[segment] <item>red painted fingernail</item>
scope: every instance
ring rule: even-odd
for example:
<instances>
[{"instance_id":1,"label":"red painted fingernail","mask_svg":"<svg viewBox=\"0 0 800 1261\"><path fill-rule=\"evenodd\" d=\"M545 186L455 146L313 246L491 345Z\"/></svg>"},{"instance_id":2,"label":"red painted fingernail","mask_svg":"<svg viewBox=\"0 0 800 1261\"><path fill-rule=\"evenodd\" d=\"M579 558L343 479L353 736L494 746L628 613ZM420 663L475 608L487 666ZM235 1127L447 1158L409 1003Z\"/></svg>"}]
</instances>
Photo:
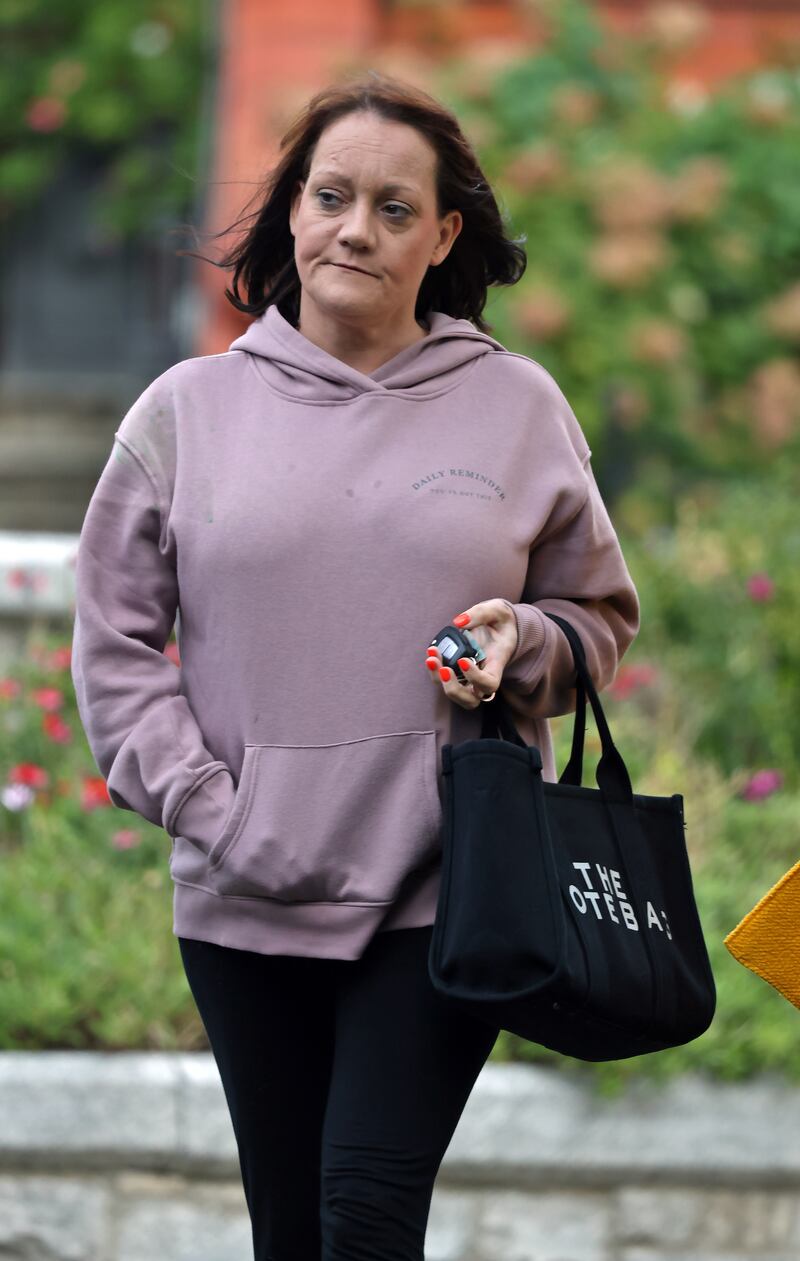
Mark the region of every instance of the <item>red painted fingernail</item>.
<instances>
[{"instance_id":1,"label":"red painted fingernail","mask_svg":"<svg viewBox=\"0 0 800 1261\"><path fill-rule=\"evenodd\" d=\"M439 670L440 678L445 682L449 681L451 674L451 670L447 667L440 667Z\"/></svg>"},{"instance_id":2,"label":"red painted fingernail","mask_svg":"<svg viewBox=\"0 0 800 1261\"><path fill-rule=\"evenodd\" d=\"M462 627L469 623L470 619L470 615L466 614L461 614L453 619L453 625L458 627Z\"/></svg>"},{"instance_id":3,"label":"red painted fingernail","mask_svg":"<svg viewBox=\"0 0 800 1261\"><path fill-rule=\"evenodd\" d=\"M437 663L436 659L432 658L427 658L425 663L428 668L433 672L437 667Z\"/></svg>"},{"instance_id":4,"label":"red painted fingernail","mask_svg":"<svg viewBox=\"0 0 800 1261\"><path fill-rule=\"evenodd\" d=\"M427 649L428 656L434 656L438 655L438 651L434 646L429 646Z\"/></svg>"},{"instance_id":5,"label":"red painted fingernail","mask_svg":"<svg viewBox=\"0 0 800 1261\"><path fill-rule=\"evenodd\" d=\"M471 660L464 658L462 658L457 661L459 666L464 672L471 668Z\"/></svg>"}]
</instances>

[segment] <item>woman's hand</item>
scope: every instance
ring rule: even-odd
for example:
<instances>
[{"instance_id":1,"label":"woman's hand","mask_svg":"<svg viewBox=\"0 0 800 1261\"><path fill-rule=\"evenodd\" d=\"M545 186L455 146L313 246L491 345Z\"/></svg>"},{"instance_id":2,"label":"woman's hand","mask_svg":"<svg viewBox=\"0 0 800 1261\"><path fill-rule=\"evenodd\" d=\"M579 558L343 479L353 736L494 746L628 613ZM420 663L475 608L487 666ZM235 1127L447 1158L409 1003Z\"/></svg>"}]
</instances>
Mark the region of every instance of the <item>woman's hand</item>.
<instances>
[{"instance_id":1,"label":"woman's hand","mask_svg":"<svg viewBox=\"0 0 800 1261\"><path fill-rule=\"evenodd\" d=\"M465 658L459 659L459 666L469 681L463 684L449 667L442 666L441 655L435 647L428 647L426 664L434 683L443 687L444 693L463 708L473 709L499 688L504 669L515 652L517 644L516 618L512 609L501 599L491 599L477 604L452 619L452 624L462 629L467 629L486 654L486 659L480 666Z\"/></svg>"}]
</instances>

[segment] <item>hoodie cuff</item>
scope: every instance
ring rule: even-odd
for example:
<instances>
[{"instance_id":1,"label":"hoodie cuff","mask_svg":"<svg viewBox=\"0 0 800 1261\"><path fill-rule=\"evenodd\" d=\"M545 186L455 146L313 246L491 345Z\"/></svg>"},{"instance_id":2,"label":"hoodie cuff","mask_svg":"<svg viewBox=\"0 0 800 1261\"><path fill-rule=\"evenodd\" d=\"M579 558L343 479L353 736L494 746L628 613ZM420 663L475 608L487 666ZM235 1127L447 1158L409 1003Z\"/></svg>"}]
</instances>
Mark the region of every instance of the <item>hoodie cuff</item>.
<instances>
[{"instance_id":1,"label":"hoodie cuff","mask_svg":"<svg viewBox=\"0 0 800 1261\"><path fill-rule=\"evenodd\" d=\"M221 768L202 781L184 801L173 818L170 833L199 843L207 849L222 835L225 823L230 814L236 795L235 783L229 770Z\"/></svg>"},{"instance_id":2,"label":"hoodie cuff","mask_svg":"<svg viewBox=\"0 0 800 1261\"><path fill-rule=\"evenodd\" d=\"M547 634L547 620L542 612L530 603L514 603L504 598L504 602L514 613L518 635L516 648L504 670L502 682L527 683L531 678L546 642Z\"/></svg>"}]
</instances>

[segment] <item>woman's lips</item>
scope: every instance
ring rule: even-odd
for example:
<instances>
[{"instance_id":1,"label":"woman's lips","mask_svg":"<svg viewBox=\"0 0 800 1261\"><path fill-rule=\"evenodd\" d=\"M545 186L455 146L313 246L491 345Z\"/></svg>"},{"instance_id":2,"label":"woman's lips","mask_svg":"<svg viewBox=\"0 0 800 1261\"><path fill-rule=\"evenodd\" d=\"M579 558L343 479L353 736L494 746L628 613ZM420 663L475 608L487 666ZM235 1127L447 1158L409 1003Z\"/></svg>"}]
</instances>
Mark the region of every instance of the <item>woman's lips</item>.
<instances>
[{"instance_id":1,"label":"woman's lips","mask_svg":"<svg viewBox=\"0 0 800 1261\"><path fill-rule=\"evenodd\" d=\"M374 274L365 271L361 269L347 265L334 263L333 265L345 270L346 270L360 274L368 275L372 276Z\"/></svg>"}]
</instances>

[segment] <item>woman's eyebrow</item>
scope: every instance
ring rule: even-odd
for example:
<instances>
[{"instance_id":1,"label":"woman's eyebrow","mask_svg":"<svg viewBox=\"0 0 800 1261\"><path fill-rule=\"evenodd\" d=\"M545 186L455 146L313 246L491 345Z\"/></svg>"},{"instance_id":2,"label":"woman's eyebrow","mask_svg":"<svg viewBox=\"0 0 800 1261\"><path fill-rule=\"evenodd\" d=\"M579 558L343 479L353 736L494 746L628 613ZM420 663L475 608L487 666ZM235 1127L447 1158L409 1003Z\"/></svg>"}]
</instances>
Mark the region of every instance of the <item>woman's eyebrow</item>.
<instances>
[{"instance_id":1,"label":"woman's eyebrow","mask_svg":"<svg viewBox=\"0 0 800 1261\"><path fill-rule=\"evenodd\" d=\"M315 172L313 178L317 179L321 177L331 178L351 188L353 187L353 182L349 177L338 172L332 169L322 169ZM414 185L397 181L391 181L386 183L377 191L382 192L391 192L401 190L416 192L420 191Z\"/></svg>"}]
</instances>

